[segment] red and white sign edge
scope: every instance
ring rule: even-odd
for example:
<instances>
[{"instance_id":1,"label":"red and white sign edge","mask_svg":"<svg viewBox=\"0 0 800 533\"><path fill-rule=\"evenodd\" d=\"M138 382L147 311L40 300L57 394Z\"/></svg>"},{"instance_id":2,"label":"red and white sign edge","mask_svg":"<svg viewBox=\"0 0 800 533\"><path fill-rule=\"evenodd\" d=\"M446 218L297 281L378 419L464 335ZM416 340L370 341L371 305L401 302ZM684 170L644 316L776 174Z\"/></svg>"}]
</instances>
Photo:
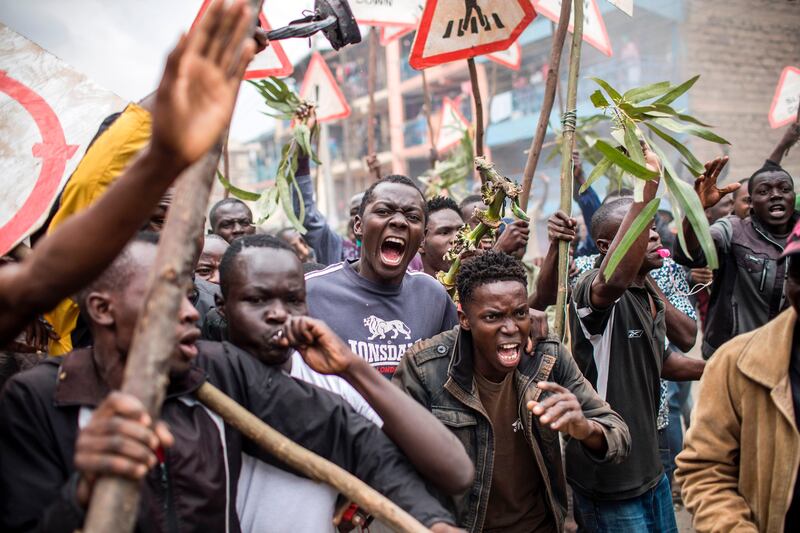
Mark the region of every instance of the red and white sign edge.
<instances>
[{"instance_id":1,"label":"red and white sign edge","mask_svg":"<svg viewBox=\"0 0 800 533\"><path fill-rule=\"evenodd\" d=\"M493 61L516 71L520 70L521 62L522 48L518 41L512 44L509 48L503 51L494 52L486 55L487 58Z\"/></svg>"},{"instance_id":2,"label":"red and white sign edge","mask_svg":"<svg viewBox=\"0 0 800 533\"><path fill-rule=\"evenodd\" d=\"M385 26L381 27L380 36L380 45L385 46L392 42L401 38L406 35L415 31L416 29L416 25L412 25L408 26Z\"/></svg>"},{"instance_id":3,"label":"red and white sign edge","mask_svg":"<svg viewBox=\"0 0 800 533\"><path fill-rule=\"evenodd\" d=\"M425 0L383 0L376 2L368 0L349 0L349 6L357 23L362 25L382 27L401 26L416 26Z\"/></svg>"},{"instance_id":4,"label":"red and white sign edge","mask_svg":"<svg viewBox=\"0 0 800 533\"><path fill-rule=\"evenodd\" d=\"M783 69L774 95L769 114L769 120L771 128L778 128L791 123L797 120L798 106L800 103L800 68L792 66L788 66Z\"/></svg>"},{"instance_id":5,"label":"red and white sign edge","mask_svg":"<svg viewBox=\"0 0 800 533\"><path fill-rule=\"evenodd\" d=\"M627 15L633 17L633 12L634 0L606 0L611 4Z\"/></svg>"},{"instance_id":6,"label":"red and white sign edge","mask_svg":"<svg viewBox=\"0 0 800 533\"><path fill-rule=\"evenodd\" d=\"M497 51L504 50L517 40L519 36L536 16L536 12L529 0L495 0L494 4L511 3L517 4L523 13L522 19L516 23L512 31L506 38L492 42L469 46L463 48L426 56L424 54L437 6L440 2L444 3L449 0L427 0L414 41L408 63L414 68L418 70L444 63L483 55ZM498 10L505 15L511 10L507 8ZM486 9L486 1L481 7Z\"/></svg>"},{"instance_id":7,"label":"red and white sign edge","mask_svg":"<svg viewBox=\"0 0 800 533\"><path fill-rule=\"evenodd\" d=\"M440 112L439 128L436 141L436 148L438 152L445 152L459 143L463 136L463 131L470 127L470 123L463 115L456 104L452 99L445 97Z\"/></svg>"},{"instance_id":8,"label":"red and white sign edge","mask_svg":"<svg viewBox=\"0 0 800 533\"><path fill-rule=\"evenodd\" d=\"M613 51L610 39L596 0L588 0L590 8L584 11L584 25L583 40L597 49L601 52L609 57L613 57ZM561 0L532 0L536 11L557 24L560 14ZM568 28L571 33L574 28L574 14L572 11Z\"/></svg>"},{"instance_id":9,"label":"red and white sign edge","mask_svg":"<svg viewBox=\"0 0 800 533\"><path fill-rule=\"evenodd\" d=\"M33 42L0 23L0 107L3 111L3 118L0 122L0 137L5 145L0 160L3 171L0 182L0 255L7 253L44 223L57 196L77 166L85 150L101 123L107 116L124 108L126 101L97 84Z\"/></svg>"},{"instance_id":10,"label":"red and white sign edge","mask_svg":"<svg viewBox=\"0 0 800 533\"><path fill-rule=\"evenodd\" d=\"M317 103L316 115L319 123L345 118L350 115L351 109L327 64L319 52L313 52L299 92L299 97ZM318 99L315 87L319 87Z\"/></svg>"},{"instance_id":11,"label":"red and white sign edge","mask_svg":"<svg viewBox=\"0 0 800 533\"><path fill-rule=\"evenodd\" d=\"M291 75L294 68L279 41L271 41L268 47L254 57L245 72L244 79L249 80L263 79L272 76L283 77ZM192 24L192 28L197 24L205 12L212 0L204 0ZM259 20L263 29L267 31L271 30L272 28L263 11L259 15Z\"/></svg>"}]
</instances>

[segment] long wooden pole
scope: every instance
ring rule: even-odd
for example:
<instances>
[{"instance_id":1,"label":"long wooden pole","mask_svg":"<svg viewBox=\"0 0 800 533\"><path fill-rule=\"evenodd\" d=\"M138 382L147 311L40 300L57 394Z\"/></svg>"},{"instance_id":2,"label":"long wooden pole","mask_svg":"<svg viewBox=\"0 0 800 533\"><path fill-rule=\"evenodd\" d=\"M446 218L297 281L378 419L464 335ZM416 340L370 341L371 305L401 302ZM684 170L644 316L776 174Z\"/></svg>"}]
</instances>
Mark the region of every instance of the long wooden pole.
<instances>
[{"instance_id":1,"label":"long wooden pole","mask_svg":"<svg viewBox=\"0 0 800 533\"><path fill-rule=\"evenodd\" d=\"M574 142L576 121L576 105L581 53L584 15L583 10L583 0L574 0L574 25L571 48L567 90L567 106L563 121L563 137L561 149L560 204L560 209L567 214L571 213L573 189L573 174L572 151ZM569 257L569 241L559 240L558 270L558 285L555 330L559 338L563 339L566 316L567 284Z\"/></svg>"},{"instance_id":2,"label":"long wooden pole","mask_svg":"<svg viewBox=\"0 0 800 533\"><path fill-rule=\"evenodd\" d=\"M432 102L426 75L425 70L421 71L423 94L423 107L427 125L430 148L430 159L431 169L433 169L438 159L438 152L436 146L432 121Z\"/></svg>"},{"instance_id":3,"label":"long wooden pole","mask_svg":"<svg viewBox=\"0 0 800 533\"><path fill-rule=\"evenodd\" d=\"M390 526L396 531L414 533L426 533L430 531L410 515L378 492L342 468L300 446L266 424L212 385L204 383L196 393L200 401L247 437L277 458L314 480L327 483L381 521Z\"/></svg>"},{"instance_id":4,"label":"long wooden pole","mask_svg":"<svg viewBox=\"0 0 800 533\"><path fill-rule=\"evenodd\" d=\"M377 181L381 178L380 166L375 159L377 157L376 150L376 138L375 134L376 112L375 96L377 72L377 60L378 36L376 28L372 27L369 34L368 53L368 98L369 96L368 112L367 141L369 168Z\"/></svg>"},{"instance_id":5,"label":"long wooden pole","mask_svg":"<svg viewBox=\"0 0 800 533\"><path fill-rule=\"evenodd\" d=\"M160 240L155 266L144 308L137 323L127 361L122 391L140 399L153 419L158 419L168 380L170 357L177 343L175 322L199 252L199 237L202 233L205 215L221 152L221 141L213 150L178 177L174 196ZM117 477L99 478L94 487L84 529L85 533L128 533L134 530L140 498L140 483Z\"/></svg>"},{"instance_id":6,"label":"long wooden pole","mask_svg":"<svg viewBox=\"0 0 800 533\"><path fill-rule=\"evenodd\" d=\"M548 69L544 98L535 134L531 144L523 174L522 192L520 196L520 205L523 210L527 208L532 182L541 154L558 86L561 58L568 27L568 22L570 18L571 0L562 0L558 24L555 30Z\"/></svg>"},{"instance_id":7,"label":"long wooden pole","mask_svg":"<svg viewBox=\"0 0 800 533\"><path fill-rule=\"evenodd\" d=\"M484 120L483 105L480 90L476 66L474 58L468 58L468 64L471 84L475 108L475 129L476 127L475 147L476 157L484 157Z\"/></svg>"}]
</instances>

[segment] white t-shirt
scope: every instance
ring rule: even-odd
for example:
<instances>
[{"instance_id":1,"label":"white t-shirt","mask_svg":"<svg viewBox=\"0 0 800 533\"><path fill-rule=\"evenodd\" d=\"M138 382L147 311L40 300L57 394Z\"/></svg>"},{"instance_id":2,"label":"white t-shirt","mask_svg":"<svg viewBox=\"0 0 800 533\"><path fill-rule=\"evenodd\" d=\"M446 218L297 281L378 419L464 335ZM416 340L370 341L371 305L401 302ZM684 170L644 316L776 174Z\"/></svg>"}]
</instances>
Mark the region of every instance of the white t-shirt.
<instances>
[{"instance_id":1,"label":"white t-shirt","mask_svg":"<svg viewBox=\"0 0 800 533\"><path fill-rule=\"evenodd\" d=\"M297 476L244 454L238 485L237 509L242 533L310 533L334 531L333 520L338 492L328 485ZM310 368L296 351L292 356L291 377L312 384L341 396L360 414L381 427L382 421L362 396L343 379L337 376L319 374Z\"/></svg>"}]
</instances>

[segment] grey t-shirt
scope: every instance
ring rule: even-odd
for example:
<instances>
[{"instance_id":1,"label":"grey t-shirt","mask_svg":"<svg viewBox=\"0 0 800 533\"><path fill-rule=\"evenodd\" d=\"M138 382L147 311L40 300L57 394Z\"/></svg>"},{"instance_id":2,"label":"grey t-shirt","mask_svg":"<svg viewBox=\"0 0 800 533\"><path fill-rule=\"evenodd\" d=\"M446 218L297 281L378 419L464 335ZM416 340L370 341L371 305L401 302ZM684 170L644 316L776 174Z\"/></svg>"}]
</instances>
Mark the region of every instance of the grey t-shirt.
<instances>
[{"instance_id":1,"label":"grey t-shirt","mask_svg":"<svg viewBox=\"0 0 800 533\"><path fill-rule=\"evenodd\" d=\"M457 314L455 306L440 283L430 276L421 272L408 272L398 286L379 285L365 279L354 270L349 262L344 262L329 267L323 270L310 273L306 276L307 300L310 315L326 322L350 347L352 351L362 357L386 377L391 378L405 351L417 341L427 339L452 328L457 324Z\"/></svg>"}]
</instances>

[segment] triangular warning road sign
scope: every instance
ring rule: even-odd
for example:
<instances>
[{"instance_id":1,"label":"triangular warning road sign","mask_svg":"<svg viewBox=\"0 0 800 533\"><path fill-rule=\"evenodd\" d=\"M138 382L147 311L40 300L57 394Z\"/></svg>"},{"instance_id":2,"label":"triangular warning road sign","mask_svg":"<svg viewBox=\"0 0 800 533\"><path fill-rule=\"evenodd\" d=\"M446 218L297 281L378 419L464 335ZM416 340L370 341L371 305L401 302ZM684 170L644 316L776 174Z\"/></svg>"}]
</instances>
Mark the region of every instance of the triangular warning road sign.
<instances>
[{"instance_id":1,"label":"triangular warning road sign","mask_svg":"<svg viewBox=\"0 0 800 533\"><path fill-rule=\"evenodd\" d=\"M583 40L599 50L606 55L610 57L614 54L603 18L602 17L596 0L584 0L584 17ZM533 4L537 12L557 23L559 18L561 7L561 0L533 0ZM570 22L568 28L570 32L574 29L574 12L571 13Z\"/></svg>"},{"instance_id":2,"label":"triangular warning road sign","mask_svg":"<svg viewBox=\"0 0 800 533\"><path fill-rule=\"evenodd\" d=\"M415 25L419 18L425 0L393 0L371 1L358 0L350 3L351 10L357 23L369 26L400 26Z\"/></svg>"},{"instance_id":3,"label":"triangular warning road sign","mask_svg":"<svg viewBox=\"0 0 800 533\"><path fill-rule=\"evenodd\" d=\"M487 58L513 70L519 70L521 66L521 57L522 51L520 43L515 41L508 49L501 51L491 53L486 55Z\"/></svg>"},{"instance_id":4,"label":"triangular warning road sign","mask_svg":"<svg viewBox=\"0 0 800 533\"><path fill-rule=\"evenodd\" d=\"M454 0L428 0L422 15L409 60L410 65L416 69L423 69L439 64L486 54L506 49L515 41L536 15L530 0L464 0L463 2Z\"/></svg>"},{"instance_id":5,"label":"triangular warning road sign","mask_svg":"<svg viewBox=\"0 0 800 533\"><path fill-rule=\"evenodd\" d=\"M789 66L783 70L774 96L769 115L770 124L772 128L777 128L793 122L797 119L798 111L798 106L800 103L800 68Z\"/></svg>"},{"instance_id":6,"label":"triangular warning road sign","mask_svg":"<svg viewBox=\"0 0 800 533\"><path fill-rule=\"evenodd\" d=\"M317 106L316 113L317 121L321 123L347 117L352 112L332 73L320 53L316 52L312 55L299 94L300 98L315 102Z\"/></svg>"},{"instance_id":7,"label":"triangular warning road sign","mask_svg":"<svg viewBox=\"0 0 800 533\"><path fill-rule=\"evenodd\" d=\"M293 65L289 60L279 41L271 41L267 48L255 56L249 65L245 73L244 78L249 80L266 78L272 76L289 76L293 71ZM200 19L211 2L211 0L204 0L192 25L193 28ZM268 31L272 28L263 12L259 14L259 20L263 29Z\"/></svg>"},{"instance_id":8,"label":"triangular warning road sign","mask_svg":"<svg viewBox=\"0 0 800 533\"><path fill-rule=\"evenodd\" d=\"M460 142L464 134L464 131L469 128L470 123L461 112L456 104L451 98L444 97L442 108L440 112L439 129L436 142L436 150L441 153L445 152Z\"/></svg>"},{"instance_id":9,"label":"triangular warning road sign","mask_svg":"<svg viewBox=\"0 0 800 533\"><path fill-rule=\"evenodd\" d=\"M385 26L381 27L380 36L380 45L385 46L391 42L401 38L406 35L415 31L416 29L416 23L415 25L405 26Z\"/></svg>"}]
</instances>

